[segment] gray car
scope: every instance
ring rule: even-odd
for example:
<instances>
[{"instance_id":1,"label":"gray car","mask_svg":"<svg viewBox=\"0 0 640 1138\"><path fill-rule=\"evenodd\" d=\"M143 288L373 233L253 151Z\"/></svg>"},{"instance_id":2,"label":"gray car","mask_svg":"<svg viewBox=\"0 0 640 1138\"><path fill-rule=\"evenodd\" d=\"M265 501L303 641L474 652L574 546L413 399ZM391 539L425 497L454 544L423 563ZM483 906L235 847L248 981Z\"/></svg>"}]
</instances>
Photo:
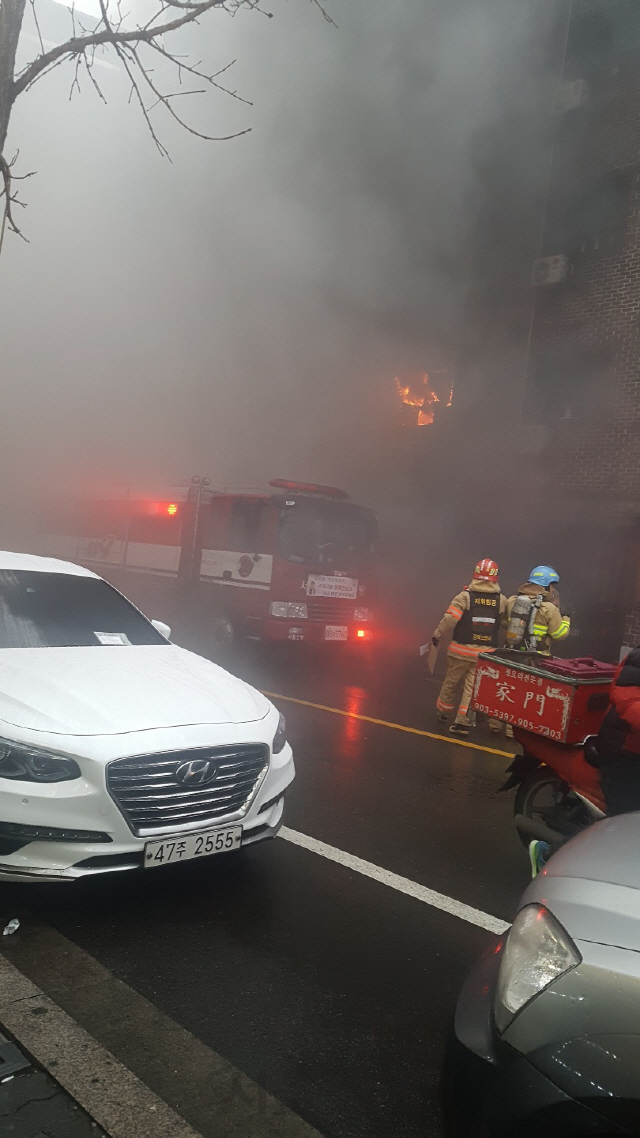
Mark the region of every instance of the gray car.
<instances>
[{"instance_id":1,"label":"gray car","mask_svg":"<svg viewBox=\"0 0 640 1138\"><path fill-rule=\"evenodd\" d=\"M579 1138L583 1135L640 1134L640 812L601 821L565 845L526 890L512 928L492 945L468 976L457 1006L454 1037L445 1064L443 1083L446 1123L449 1134L477 1138L533 1134L547 1138Z\"/></svg>"}]
</instances>

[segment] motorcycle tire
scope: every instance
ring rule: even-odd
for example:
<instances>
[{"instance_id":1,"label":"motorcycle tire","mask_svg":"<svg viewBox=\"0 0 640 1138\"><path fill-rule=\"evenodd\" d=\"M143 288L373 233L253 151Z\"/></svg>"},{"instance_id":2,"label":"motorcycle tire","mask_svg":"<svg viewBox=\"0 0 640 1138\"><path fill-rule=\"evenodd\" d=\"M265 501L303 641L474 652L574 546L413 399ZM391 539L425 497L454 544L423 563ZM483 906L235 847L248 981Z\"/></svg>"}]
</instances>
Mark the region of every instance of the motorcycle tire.
<instances>
[{"instance_id":1,"label":"motorcycle tire","mask_svg":"<svg viewBox=\"0 0 640 1138\"><path fill-rule=\"evenodd\" d=\"M566 816L566 822L571 816L571 824L576 832L590 824L592 820L576 795L572 793L567 783L548 767L542 765L525 778L518 788L514 802L514 815L520 814L532 820L541 819L558 834L559 845L574 835L555 828L550 817L543 817L542 812L560 808ZM528 848L532 834L524 834L518 828L518 835L523 845Z\"/></svg>"}]
</instances>

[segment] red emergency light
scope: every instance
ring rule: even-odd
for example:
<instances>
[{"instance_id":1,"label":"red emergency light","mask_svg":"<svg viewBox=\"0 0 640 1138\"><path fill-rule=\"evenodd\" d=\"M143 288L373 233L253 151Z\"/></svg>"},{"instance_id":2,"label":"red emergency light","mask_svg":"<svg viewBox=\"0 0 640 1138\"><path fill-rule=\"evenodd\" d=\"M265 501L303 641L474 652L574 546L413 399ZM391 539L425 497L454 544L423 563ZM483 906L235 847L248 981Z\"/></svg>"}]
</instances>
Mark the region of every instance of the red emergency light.
<instances>
[{"instance_id":1,"label":"red emergency light","mask_svg":"<svg viewBox=\"0 0 640 1138\"><path fill-rule=\"evenodd\" d=\"M153 502L146 502L142 504L141 515L174 518L178 516L179 512L179 504L175 502L159 501Z\"/></svg>"},{"instance_id":2,"label":"red emergency light","mask_svg":"<svg viewBox=\"0 0 640 1138\"><path fill-rule=\"evenodd\" d=\"M351 496L346 492L338 488L316 484L310 484L280 479L274 479L269 482L269 485L277 489L292 491L305 494L316 494L322 496L345 500Z\"/></svg>"}]
</instances>

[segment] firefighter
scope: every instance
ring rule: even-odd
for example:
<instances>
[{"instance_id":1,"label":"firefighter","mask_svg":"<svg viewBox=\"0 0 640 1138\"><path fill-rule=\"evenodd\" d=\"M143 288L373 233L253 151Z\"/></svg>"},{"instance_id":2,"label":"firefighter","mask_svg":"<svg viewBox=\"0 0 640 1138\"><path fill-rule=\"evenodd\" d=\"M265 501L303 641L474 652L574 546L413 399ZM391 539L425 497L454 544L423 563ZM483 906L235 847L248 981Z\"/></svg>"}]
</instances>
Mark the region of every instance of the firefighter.
<instances>
[{"instance_id":1,"label":"firefighter","mask_svg":"<svg viewBox=\"0 0 640 1138\"><path fill-rule=\"evenodd\" d=\"M506 615L506 646L550 655L553 642L564 640L570 633L570 617L560 613L558 593L554 587L559 581L558 573L550 566L540 565L533 569L527 581L520 588L518 594L508 598Z\"/></svg>"},{"instance_id":2,"label":"firefighter","mask_svg":"<svg viewBox=\"0 0 640 1138\"><path fill-rule=\"evenodd\" d=\"M454 597L433 635L432 642L436 647L443 634L452 631L452 640L448 650L446 675L436 704L438 719L445 724L454 709L457 690L463 684L462 696L453 724L449 727L450 733L466 736L474 722L468 713L479 653L497 648L500 625L506 610L507 599L500 591L498 579L498 565L490 559L482 559L475 567L473 578L468 587Z\"/></svg>"}]
</instances>

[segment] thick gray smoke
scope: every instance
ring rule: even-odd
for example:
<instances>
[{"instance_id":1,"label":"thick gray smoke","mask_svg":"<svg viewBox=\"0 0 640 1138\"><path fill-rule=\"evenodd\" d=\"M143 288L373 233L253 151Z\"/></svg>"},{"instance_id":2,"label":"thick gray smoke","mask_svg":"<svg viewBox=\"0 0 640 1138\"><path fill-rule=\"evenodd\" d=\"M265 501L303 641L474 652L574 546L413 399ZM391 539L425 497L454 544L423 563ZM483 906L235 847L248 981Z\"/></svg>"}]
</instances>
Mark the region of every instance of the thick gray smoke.
<instances>
[{"instance_id":1,"label":"thick gray smoke","mask_svg":"<svg viewBox=\"0 0 640 1138\"><path fill-rule=\"evenodd\" d=\"M206 143L157 120L174 162L161 160L117 70L101 65L100 80L110 103L100 104L88 81L69 103L71 72L57 71L25 97L16 109L10 137L23 169L38 172L21 190L30 206L19 216L31 244L7 238L0 268L3 378L2 457L6 529L18 503L59 486L87 487L178 482L202 471L217 485L252 486L280 476L346 484L364 501L393 500L396 525L411 487L411 468L402 473L407 434L392 429L399 409L393 376L446 365L458 352L469 270L471 236L484 202L478 164L485 160L484 141L504 116L526 106L543 28L533 0L326 0L338 27L330 26L308 0L274 0L272 20L255 11L234 18L215 12L183 43L213 66L238 58L229 82L253 107L215 94L181 102L180 109L202 131L222 135L251 126L251 133L231 142ZM444 507L430 498L434 535ZM58 27L61 10L49 8L50 25ZM462 387L455 399L473 399Z\"/></svg>"}]
</instances>

